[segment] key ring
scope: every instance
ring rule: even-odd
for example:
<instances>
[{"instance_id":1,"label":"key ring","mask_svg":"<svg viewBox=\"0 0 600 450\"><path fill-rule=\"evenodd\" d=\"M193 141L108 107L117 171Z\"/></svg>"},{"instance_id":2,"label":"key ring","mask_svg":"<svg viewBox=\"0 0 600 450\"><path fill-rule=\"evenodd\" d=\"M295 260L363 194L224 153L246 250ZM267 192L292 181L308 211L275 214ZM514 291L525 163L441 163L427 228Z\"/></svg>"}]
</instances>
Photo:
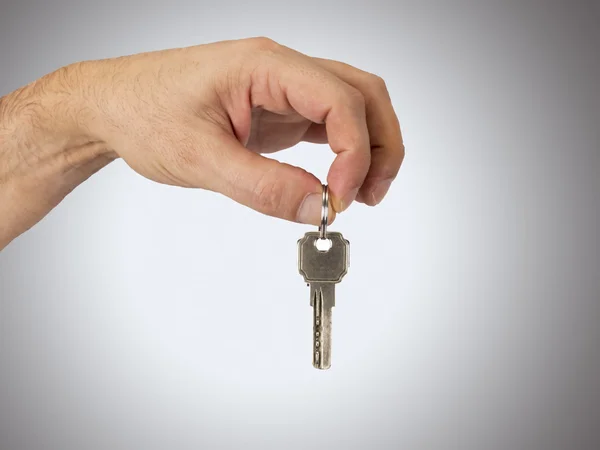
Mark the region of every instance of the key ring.
<instances>
[{"instance_id":1,"label":"key ring","mask_svg":"<svg viewBox=\"0 0 600 450\"><path fill-rule=\"evenodd\" d=\"M322 208L321 215L321 224L319 227L320 239L327 239L328 212L329 196L328 189L328 185L324 184L323 187Z\"/></svg>"}]
</instances>

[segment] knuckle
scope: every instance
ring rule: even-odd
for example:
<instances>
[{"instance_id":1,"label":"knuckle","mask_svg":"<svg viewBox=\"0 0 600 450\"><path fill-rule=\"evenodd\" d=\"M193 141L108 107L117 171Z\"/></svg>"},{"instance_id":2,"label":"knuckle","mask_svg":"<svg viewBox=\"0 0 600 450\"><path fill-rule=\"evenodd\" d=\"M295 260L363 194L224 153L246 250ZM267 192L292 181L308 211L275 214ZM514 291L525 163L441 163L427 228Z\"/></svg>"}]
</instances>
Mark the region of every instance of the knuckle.
<instances>
[{"instance_id":1,"label":"knuckle","mask_svg":"<svg viewBox=\"0 0 600 450\"><path fill-rule=\"evenodd\" d=\"M262 211L269 214L283 213L285 185L284 181L280 178L276 177L274 172L266 172L258 181L254 189L254 194L255 204L258 210Z\"/></svg>"},{"instance_id":2,"label":"knuckle","mask_svg":"<svg viewBox=\"0 0 600 450\"><path fill-rule=\"evenodd\" d=\"M267 37L262 36L260 37L251 38L250 41L254 48L259 51L268 52L273 52L278 51L282 46L272 39Z\"/></svg>"},{"instance_id":3,"label":"knuckle","mask_svg":"<svg viewBox=\"0 0 600 450\"><path fill-rule=\"evenodd\" d=\"M403 143L399 142L398 144L388 150L378 158L378 164L380 175L382 179L393 179L397 176L405 157L405 148Z\"/></svg>"},{"instance_id":4,"label":"knuckle","mask_svg":"<svg viewBox=\"0 0 600 450\"><path fill-rule=\"evenodd\" d=\"M365 109L365 98L362 92L355 88L349 87L346 94L349 103L351 108L356 109Z\"/></svg>"},{"instance_id":5,"label":"knuckle","mask_svg":"<svg viewBox=\"0 0 600 450\"><path fill-rule=\"evenodd\" d=\"M367 73L366 78L366 83L372 95L376 98L390 98L390 93L388 89L387 84L383 78L377 75L371 73Z\"/></svg>"},{"instance_id":6,"label":"knuckle","mask_svg":"<svg viewBox=\"0 0 600 450\"><path fill-rule=\"evenodd\" d=\"M384 97L389 97L389 92L385 80L381 77L377 75L371 74L370 77L370 84L372 88L376 94L386 96Z\"/></svg>"},{"instance_id":7,"label":"knuckle","mask_svg":"<svg viewBox=\"0 0 600 450\"><path fill-rule=\"evenodd\" d=\"M383 180L394 180L398 175L400 168L401 162L400 158L394 158L398 160L397 161L393 161L393 164L388 167L383 169L379 175L380 179Z\"/></svg>"}]
</instances>

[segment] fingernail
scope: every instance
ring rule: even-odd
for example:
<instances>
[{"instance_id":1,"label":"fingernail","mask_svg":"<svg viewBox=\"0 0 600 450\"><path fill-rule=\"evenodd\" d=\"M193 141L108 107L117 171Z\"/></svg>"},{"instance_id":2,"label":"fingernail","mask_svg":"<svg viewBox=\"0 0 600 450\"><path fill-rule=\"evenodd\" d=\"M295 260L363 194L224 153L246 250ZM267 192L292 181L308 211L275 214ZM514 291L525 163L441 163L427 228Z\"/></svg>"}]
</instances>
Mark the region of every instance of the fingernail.
<instances>
[{"instance_id":1,"label":"fingernail","mask_svg":"<svg viewBox=\"0 0 600 450\"><path fill-rule=\"evenodd\" d=\"M359 189L357 188L351 191L342 199L341 204L341 208L340 212L347 210L353 201L354 202L357 196Z\"/></svg>"},{"instance_id":2,"label":"fingernail","mask_svg":"<svg viewBox=\"0 0 600 450\"><path fill-rule=\"evenodd\" d=\"M311 224L318 225L320 221L322 202L322 194L318 193L313 193L306 196L301 205L298 212L297 221L304 224Z\"/></svg>"},{"instance_id":3,"label":"fingernail","mask_svg":"<svg viewBox=\"0 0 600 450\"><path fill-rule=\"evenodd\" d=\"M392 180L383 180L378 184L372 192L372 196L374 205L376 205L380 203L388 192L392 182Z\"/></svg>"}]
</instances>

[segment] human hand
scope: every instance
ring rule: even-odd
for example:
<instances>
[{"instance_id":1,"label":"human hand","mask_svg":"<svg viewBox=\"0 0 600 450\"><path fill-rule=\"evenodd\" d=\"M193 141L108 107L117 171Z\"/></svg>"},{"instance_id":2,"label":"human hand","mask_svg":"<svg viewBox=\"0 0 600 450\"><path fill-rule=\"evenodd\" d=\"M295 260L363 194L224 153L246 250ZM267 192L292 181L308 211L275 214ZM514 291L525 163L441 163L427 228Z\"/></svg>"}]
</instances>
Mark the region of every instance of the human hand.
<instances>
[{"instance_id":1,"label":"human hand","mask_svg":"<svg viewBox=\"0 0 600 450\"><path fill-rule=\"evenodd\" d=\"M373 206L381 201L399 170L404 154L400 128L384 83L380 78L339 62L309 57L265 38L253 38L81 63L68 66L25 89L19 95L33 97L39 104L37 108L12 106L18 113L4 119L4 142L0 124L0 149L19 138L16 123L36 115L37 125L21 141L28 140L27 155L36 145L45 154L55 156L69 148L67 164L78 169L62 190L44 202L48 210L77 184L111 160L120 157L138 173L159 183L212 190L265 214L303 223L318 224L320 220L321 183L315 176L303 170L261 155L291 147L302 141L329 144L336 156L327 177L333 210L340 213L356 200ZM38 216L48 212L40 206ZM25 158L35 164L36 156Z\"/></svg>"}]
</instances>

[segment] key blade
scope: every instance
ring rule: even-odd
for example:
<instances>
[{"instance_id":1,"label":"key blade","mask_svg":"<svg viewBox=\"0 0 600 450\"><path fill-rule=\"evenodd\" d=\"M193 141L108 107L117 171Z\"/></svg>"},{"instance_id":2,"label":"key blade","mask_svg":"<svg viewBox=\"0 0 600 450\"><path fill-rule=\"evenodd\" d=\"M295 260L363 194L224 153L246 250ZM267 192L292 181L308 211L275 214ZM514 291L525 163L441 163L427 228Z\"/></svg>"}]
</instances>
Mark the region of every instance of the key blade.
<instances>
[{"instance_id":1,"label":"key blade","mask_svg":"<svg viewBox=\"0 0 600 450\"><path fill-rule=\"evenodd\" d=\"M318 369L323 370L328 370L331 366L332 332L332 311L334 300L335 285L332 283L325 283L321 284L311 284L311 304L313 307L313 366Z\"/></svg>"},{"instance_id":2,"label":"key blade","mask_svg":"<svg viewBox=\"0 0 600 450\"><path fill-rule=\"evenodd\" d=\"M324 307L331 308L335 306L335 283L311 283L310 286L311 306L315 307L315 299L318 297L322 299L323 305Z\"/></svg>"}]
</instances>

